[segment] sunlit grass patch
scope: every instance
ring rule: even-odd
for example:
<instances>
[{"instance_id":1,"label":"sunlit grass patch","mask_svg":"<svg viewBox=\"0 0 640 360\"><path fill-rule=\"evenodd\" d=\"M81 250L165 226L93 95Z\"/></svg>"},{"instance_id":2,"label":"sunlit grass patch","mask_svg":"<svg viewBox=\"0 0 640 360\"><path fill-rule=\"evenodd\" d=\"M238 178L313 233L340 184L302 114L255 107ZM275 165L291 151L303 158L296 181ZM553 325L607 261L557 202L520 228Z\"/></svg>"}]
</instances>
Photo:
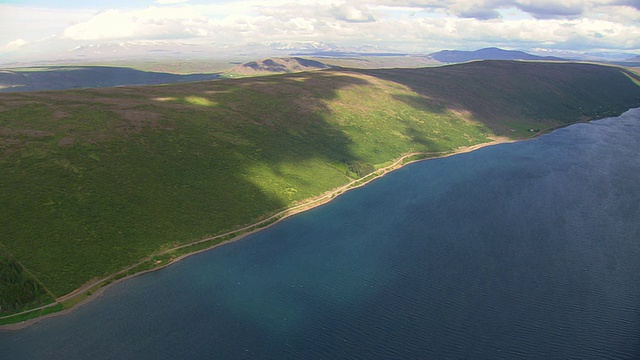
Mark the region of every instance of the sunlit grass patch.
<instances>
[{"instance_id":1,"label":"sunlit grass patch","mask_svg":"<svg viewBox=\"0 0 640 360\"><path fill-rule=\"evenodd\" d=\"M194 105L205 106L209 107L217 105L215 104L217 103L210 101L210 100L203 97L193 96L188 96L183 99L188 103Z\"/></svg>"},{"instance_id":2,"label":"sunlit grass patch","mask_svg":"<svg viewBox=\"0 0 640 360\"><path fill-rule=\"evenodd\" d=\"M159 97L153 98L154 101L165 102L173 102L184 103L192 105L203 106L210 107L218 105L217 103L208 99L204 97L198 96L187 96L183 98L176 97L172 96L166 96L164 97Z\"/></svg>"}]
</instances>

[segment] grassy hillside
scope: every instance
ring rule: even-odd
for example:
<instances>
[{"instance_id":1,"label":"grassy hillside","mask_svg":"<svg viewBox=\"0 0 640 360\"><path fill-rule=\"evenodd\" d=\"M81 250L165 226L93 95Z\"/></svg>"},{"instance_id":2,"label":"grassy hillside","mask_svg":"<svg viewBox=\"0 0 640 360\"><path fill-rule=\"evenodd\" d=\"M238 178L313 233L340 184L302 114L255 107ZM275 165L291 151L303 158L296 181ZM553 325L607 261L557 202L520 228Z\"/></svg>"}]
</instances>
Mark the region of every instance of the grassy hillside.
<instances>
[{"instance_id":1,"label":"grassy hillside","mask_svg":"<svg viewBox=\"0 0 640 360\"><path fill-rule=\"evenodd\" d=\"M377 70L370 70L365 73L406 85L429 102L442 104L449 109L456 109L465 112L475 120L489 127L494 133L515 138L526 136L526 130L533 128L544 128L619 114L638 102L637 91L640 78L637 73L622 68L588 64L506 61L483 61L431 69L425 72L419 69L400 69L388 72Z\"/></svg>"},{"instance_id":2,"label":"grassy hillside","mask_svg":"<svg viewBox=\"0 0 640 360\"><path fill-rule=\"evenodd\" d=\"M617 113L640 105L639 77L620 68L590 65L496 62L485 62L415 70L331 70L264 77L159 86L0 94L0 246L3 262L41 297L21 301L26 306L68 293L91 280L111 274L165 249L242 227L279 210L343 184L408 152L440 153L488 141L495 134L517 138L531 136L529 128L542 129Z\"/></svg>"}]
</instances>

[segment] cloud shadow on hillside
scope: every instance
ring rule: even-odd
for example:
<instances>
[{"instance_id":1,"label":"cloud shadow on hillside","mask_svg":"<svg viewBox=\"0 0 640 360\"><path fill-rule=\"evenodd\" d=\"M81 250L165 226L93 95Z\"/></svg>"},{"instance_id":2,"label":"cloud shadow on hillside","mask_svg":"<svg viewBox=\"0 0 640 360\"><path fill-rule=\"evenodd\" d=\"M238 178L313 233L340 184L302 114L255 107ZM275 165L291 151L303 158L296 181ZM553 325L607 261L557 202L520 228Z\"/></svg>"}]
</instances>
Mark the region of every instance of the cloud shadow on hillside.
<instances>
[{"instance_id":1,"label":"cloud shadow on hillside","mask_svg":"<svg viewBox=\"0 0 640 360\"><path fill-rule=\"evenodd\" d=\"M159 249L203 238L246 225L289 205L291 200L319 193L346 181L346 174L340 170L340 165L357 159L350 149L350 141L343 132L328 123L325 117L330 110L325 102L336 98L339 88L367 84L361 77L324 74L298 74L138 88L128 87L78 90L66 92L21 93L19 99L36 101L43 115L41 121L27 124L11 113L20 110L20 104L7 103L1 117L6 127L20 129L27 126L36 131L41 125L58 137L72 136L75 140L71 146L58 147L43 140L25 145L42 147L42 159L16 155L17 162L7 161L17 168L29 166L29 171L6 172L3 180L12 193L0 197L4 211L14 214L5 246L57 296L67 293L93 278L121 269ZM65 115L47 120L46 112ZM193 96L199 101L173 101ZM315 181L326 175L333 176L330 180ZM41 246L41 239L47 239L48 246ZM303 168L318 165L323 169ZM18 94L5 94L4 99ZM19 203L9 199L22 198Z\"/></svg>"},{"instance_id":2,"label":"cloud shadow on hillside","mask_svg":"<svg viewBox=\"0 0 640 360\"><path fill-rule=\"evenodd\" d=\"M164 84L210 80L220 78L220 74L215 73L209 74L192 74L184 75L168 73L146 71L129 68L105 66L47 66L45 67L24 68L16 70L7 70L0 72L0 92L26 92L50 90L64 90L69 89L140 85Z\"/></svg>"},{"instance_id":3,"label":"cloud shadow on hillside","mask_svg":"<svg viewBox=\"0 0 640 360\"><path fill-rule=\"evenodd\" d=\"M508 121L536 121L559 124L579 121L585 118L597 118L618 114L628 109L630 105L640 106L640 86L632 81L639 76L621 68L591 64L511 61L494 60L473 62L439 67L414 69L362 70L358 72L406 85L426 100L450 110L469 112L473 119L480 122L499 135L509 135ZM405 99L405 103L420 109L422 103ZM602 111L603 104L611 110L607 112Z\"/></svg>"}]
</instances>

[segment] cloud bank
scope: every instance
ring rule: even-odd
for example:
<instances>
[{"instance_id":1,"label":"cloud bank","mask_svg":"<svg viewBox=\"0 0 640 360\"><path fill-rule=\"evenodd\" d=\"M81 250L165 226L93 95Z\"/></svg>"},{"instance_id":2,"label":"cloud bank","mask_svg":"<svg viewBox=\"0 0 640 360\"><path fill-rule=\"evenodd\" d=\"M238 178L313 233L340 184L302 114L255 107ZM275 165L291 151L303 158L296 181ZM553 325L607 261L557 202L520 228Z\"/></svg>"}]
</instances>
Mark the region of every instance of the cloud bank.
<instances>
[{"instance_id":1,"label":"cloud bank","mask_svg":"<svg viewBox=\"0 0 640 360\"><path fill-rule=\"evenodd\" d=\"M365 0L346 1L326 0L223 1L214 3L180 0L156 0L148 6L137 8L110 8L108 1L94 10L68 10L35 8L12 5L0 5L0 21L7 28L0 36L0 55L7 55L46 39L64 46L121 41L177 41L205 45L222 45L285 41L324 41L344 46L373 45L379 48L408 52L422 52L453 48L472 49L488 46L511 48L540 48L582 51L617 51L640 52L640 3L636 0Z\"/></svg>"}]
</instances>

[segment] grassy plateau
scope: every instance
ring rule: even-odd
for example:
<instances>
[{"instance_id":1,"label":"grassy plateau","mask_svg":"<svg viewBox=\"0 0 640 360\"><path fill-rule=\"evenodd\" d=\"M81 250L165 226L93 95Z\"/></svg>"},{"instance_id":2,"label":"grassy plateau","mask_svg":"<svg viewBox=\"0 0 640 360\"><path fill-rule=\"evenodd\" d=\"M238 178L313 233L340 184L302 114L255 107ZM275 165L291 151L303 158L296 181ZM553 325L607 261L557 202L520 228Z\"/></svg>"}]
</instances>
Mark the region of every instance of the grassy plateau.
<instances>
[{"instance_id":1,"label":"grassy plateau","mask_svg":"<svg viewBox=\"0 0 640 360\"><path fill-rule=\"evenodd\" d=\"M66 308L60 298L87 284L122 271L121 275L147 270L183 254L211 246L229 236L170 252L166 250L241 228L361 177L409 153L446 154L459 148L488 142L496 138L525 139L543 131L581 121L616 115L640 104L639 75L623 68L586 64L485 61L433 68L369 70L334 69L303 73L166 85L0 94L0 317L60 301L51 311ZM24 320L23 316L1 319L4 323Z\"/></svg>"}]
</instances>

